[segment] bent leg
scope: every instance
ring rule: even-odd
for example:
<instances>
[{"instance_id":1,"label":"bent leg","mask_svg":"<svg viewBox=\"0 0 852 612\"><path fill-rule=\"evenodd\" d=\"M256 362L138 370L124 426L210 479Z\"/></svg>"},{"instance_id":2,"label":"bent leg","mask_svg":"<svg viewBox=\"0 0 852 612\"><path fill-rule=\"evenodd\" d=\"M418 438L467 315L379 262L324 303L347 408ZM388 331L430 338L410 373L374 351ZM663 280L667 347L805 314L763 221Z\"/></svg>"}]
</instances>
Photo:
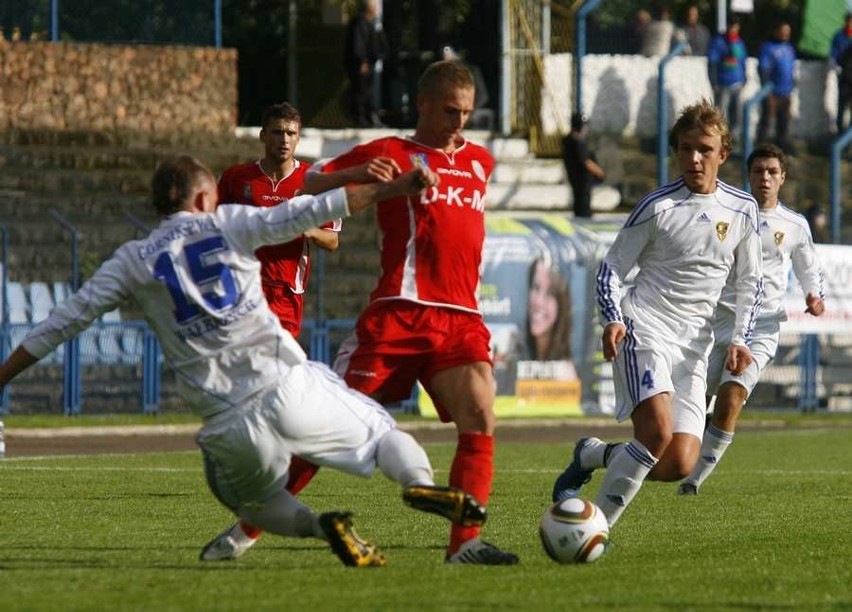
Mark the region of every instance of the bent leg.
<instances>
[{"instance_id":1,"label":"bent leg","mask_svg":"<svg viewBox=\"0 0 852 612\"><path fill-rule=\"evenodd\" d=\"M713 413L703 438L698 459L694 467L685 482L693 485L696 491L710 475L720 461L733 440L737 419L747 398L747 389L741 385L733 382L726 382L719 389Z\"/></svg>"}]
</instances>

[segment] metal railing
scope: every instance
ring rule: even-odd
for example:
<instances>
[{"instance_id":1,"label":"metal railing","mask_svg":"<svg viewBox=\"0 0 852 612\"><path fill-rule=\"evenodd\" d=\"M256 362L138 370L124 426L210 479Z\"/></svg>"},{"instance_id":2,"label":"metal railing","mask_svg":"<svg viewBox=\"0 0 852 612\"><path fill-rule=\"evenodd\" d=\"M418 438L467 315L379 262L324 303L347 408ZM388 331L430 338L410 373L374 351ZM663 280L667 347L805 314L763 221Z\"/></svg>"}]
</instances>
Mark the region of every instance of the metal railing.
<instances>
[{"instance_id":1,"label":"metal railing","mask_svg":"<svg viewBox=\"0 0 852 612\"><path fill-rule=\"evenodd\" d=\"M831 146L830 159L830 195L831 217L832 241L835 244L841 244L841 167L840 160L842 151L852 142L852 125L847 130L834 141ZM843 112L841 108L839 112Z\"/></svg>"},{"instance_id":2,"label":"metal railing","mask_svg":"<svg viewBox=\"0 0 852 612\"><path fill-rule=\"evenodd\" d=\"M744 103L742 111L743 115L742 128L742 141L743 145L742 162L742 178L744 190L750 191L750 185L748 179L748 165L747 160L753 150L753 137L751 127L751 119L752 109L769 95L773 87L771 83L767 83L751 98Z\"/></svg>"},{"instance_id":3,"label":"metal railing","mask_svg":"<svg viewBox=\"0 0 852 612\"><path fill-rule=\"evenodd\" d=\"M575 19L576 42L575 51L576 70L575 71L575 110L578 114L583 112L582 89L583 60L586 53L587 20L590 13L596 9L602 0L586 0L577 12Z\"/></svg>"},{"instance_id":4,"label":"metal railing","mask_svg":"<svg viewBox=\"0 0 852 612\"><path fill-rule=\"evenodd\" d=\"M668 108L665 85L665 73L667 65L687 48L687 43L682 41L677 43L665 57L659 62L657 88L657 185L663 185L668 183Z\"/></svg>"},{"instance_id":5,"label":"metal railing","mask_svg":"<svg viewBox=\"0 0 852 612\"><path fill-rule=\"evenodd\" d=\"M65 374L63 392L63 410L66 415L78 414L81 410L81 383L80 360L80 344L79 337L73 337L65 343L65 358L64 362ZM48 212L51 217L71 238L71 272L70 281L72 293L79 289L80 281L78 250L78 233L75 227L68 222L56 209L50 209Z\"/></svg>"}]
</instances>

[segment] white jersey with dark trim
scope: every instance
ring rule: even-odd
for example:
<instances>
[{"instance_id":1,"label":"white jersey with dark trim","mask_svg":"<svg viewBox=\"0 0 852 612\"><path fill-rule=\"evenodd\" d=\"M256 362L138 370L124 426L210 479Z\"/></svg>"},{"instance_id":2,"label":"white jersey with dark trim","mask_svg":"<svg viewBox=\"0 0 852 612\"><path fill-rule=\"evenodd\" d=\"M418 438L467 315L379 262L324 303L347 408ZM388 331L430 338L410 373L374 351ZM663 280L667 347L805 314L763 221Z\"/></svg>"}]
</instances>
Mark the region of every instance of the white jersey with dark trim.
<instances>
[{"instance_id":1,"label":"white jersey with dark trim","mask_svg":"<svg viewBox=\"0 0 852 612\"><path fill-rule=\"evenodd\" d=\"M650 193L639 202L612 244L599 269L597 280L597 293L602 325L629 317L639 324L648 325L667 340L681 344L698 338L702 344L707 342L709 328L720 294L730 274L734 276L736 291L736 326L732 342L746 346L750 340L762 293L762 266L757 204L749 194L719 181L716 190L710 194L691 193L681 178ZM624 280L634 267L638 268L632 286L621 299Z\"/></svg>"},{"instance_id":2,"label":"white jersey with dark trim","mask_svg":"<svg viewBox=\"0 0 852 612\"><path fill-rule=\"evenodd\" d=\"M349 215L345 191L340 189L317 196L297 196L282 206L260 208L245 206L222 206L212 213L179 212L168 217L146 238L125 243L108 258L80 290L59 305L27 335L22 344L26 350L39 359L132 296L138 302L158 338L168 365L176 372L180 395L204 419L240 404L246 398L286 376L292 366L306 361L306 354L269 309L261 287L260 263L253 253L260 246L287 241L331 219Z\"/></svg>"},{"instance_id":3,"label":"white jersey with dark trim","mask_svg":"<svg viewBox=\"0 0 852 612\"><path fill-rule=\"evenodd\" d=\"M824 274L816 253L807 220L801 215L793 211L779 202L776 207L759 210L759 230L761 241L764 272L764 297L762 307L758 315L760 319L783 321L787 318L783 302L787 290L791 269L801 284L804 295L812 294L824 300ZM719 306L731 310L735 309L736 289L734 279L730 278L721 295Z\"/></svg>"}]
</instances>

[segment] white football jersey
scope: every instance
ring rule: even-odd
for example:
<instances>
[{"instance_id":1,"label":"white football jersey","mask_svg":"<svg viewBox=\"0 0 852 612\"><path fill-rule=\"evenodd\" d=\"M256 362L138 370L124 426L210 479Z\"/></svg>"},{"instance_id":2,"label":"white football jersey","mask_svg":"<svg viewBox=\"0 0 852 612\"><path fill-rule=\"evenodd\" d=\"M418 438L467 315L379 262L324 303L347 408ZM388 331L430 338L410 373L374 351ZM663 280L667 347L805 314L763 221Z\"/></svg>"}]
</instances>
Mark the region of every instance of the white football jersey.
<instances>
[{"instance_id":1,"label":"white football jersey","mask_svg":"<svg viewBox=\"0 0 852 612\"><path fill-rule=\"evenodd\" d=\"M746 346L750 339L761 298L762 271L757 204L749 194L719 181L715 192L710 194L691 193L681 178L650 193L640 201L619 232L601 264L597 279L597 291L602 325L615 321L623 322L625 317L658 333L661 338L680 344L696 341L703 345L711 338L709 327L720 295L730 274L735 278L736 298L736 326L732 342ZM625 278L634 266L638 268L633 284L620 300Z\"/></svg>"},{"instance_id":2,"label":"white football jersey","mask_svg":"<svg viewBox=\"0 0 852 612\"><path fill-rule=\"evenodd\" d=\"M21 343L28 352L40 358L90 325L97 317L132 297L138 302L159 340L167 363L176 372L181 396L204 419L239 404L247 397L286 376L291 366L306 361L306 354L269 309L261 287L260 264L253 253L260 246L285 242L332 219L349 215L345 191L340 189L316 196L299 196L289 200L286 206L259 208L244 206L222 206L212 213L179 212L166 218L148 237L123 244L74 295L55 307L48 318L36 326Z\"/></svg>"},{"instance_id":3,"label":"white football jersey","mask_svg":"<svg viewBox=\"0 0 852 612\"><path fill-rule=\"evenodd\" d=\"M775 208L759 210L759 231L761 240L764 271L764 299L759 315L760 319L783 321L787 318L783 303L784 296L787 290L791 267L793 272L801 284L805 296L810 293L824 300L824 275L817 257L808 223L804 217L788 208L779 202ZM719 306L731 310L735 308L736 290L734 279L730 279L721 295Z\"/></svg>"}]
</instances>

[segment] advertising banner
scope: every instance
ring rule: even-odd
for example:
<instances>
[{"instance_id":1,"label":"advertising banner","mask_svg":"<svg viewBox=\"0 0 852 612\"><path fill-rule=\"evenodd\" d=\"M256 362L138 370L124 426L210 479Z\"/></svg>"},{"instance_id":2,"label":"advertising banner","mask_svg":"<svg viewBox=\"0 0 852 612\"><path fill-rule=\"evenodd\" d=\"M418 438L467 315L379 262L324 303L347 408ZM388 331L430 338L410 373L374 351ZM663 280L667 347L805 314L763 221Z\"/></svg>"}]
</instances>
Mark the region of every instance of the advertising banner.
<instances>
[{"instance_id":1,"label":"advertising banner","mask_svg":"<svg viewBox=\"0 0 852 612\"><path fill-rule=\"evenodd\" d=\"M600 332L595 305L594 282L599 261L621 224L617 221L606 223L571 219L561 214L492 214L487 218L479 303L480 309L490 331L497 397L495 409L498 416L563 416L602 412L601 406L612 406L611 372L603 361L600 349ZM418 403L422 415L435 415L428 396L420 392Z\"/></svg>"}]
</instances>

